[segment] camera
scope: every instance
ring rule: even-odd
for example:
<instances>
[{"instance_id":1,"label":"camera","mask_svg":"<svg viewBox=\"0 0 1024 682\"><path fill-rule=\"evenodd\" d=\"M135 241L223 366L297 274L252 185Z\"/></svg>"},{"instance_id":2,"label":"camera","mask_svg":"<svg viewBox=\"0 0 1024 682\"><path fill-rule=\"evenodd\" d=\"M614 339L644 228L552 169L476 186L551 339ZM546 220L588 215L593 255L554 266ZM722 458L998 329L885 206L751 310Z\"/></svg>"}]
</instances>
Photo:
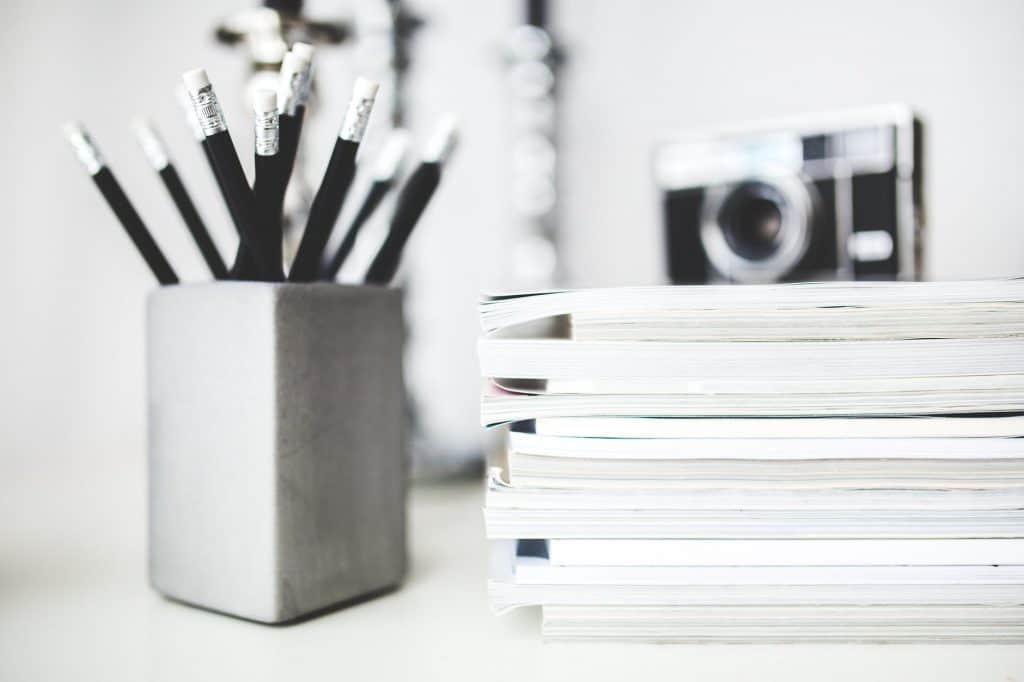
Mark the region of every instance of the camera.
<instances>
[{"instance_id":1,"label":"camera","mask_svg":"<svg viewBox=\"0 0 1024 682\"><path fill-rule=\"evenodd\" d=\"M659 145L654 158L655 179L663 194L668 270L673 283L746 283L817 280L917 279L920 275L922 244L922 125L909 107L893 105L693 134Z\"/></svg>"}]
</instances>

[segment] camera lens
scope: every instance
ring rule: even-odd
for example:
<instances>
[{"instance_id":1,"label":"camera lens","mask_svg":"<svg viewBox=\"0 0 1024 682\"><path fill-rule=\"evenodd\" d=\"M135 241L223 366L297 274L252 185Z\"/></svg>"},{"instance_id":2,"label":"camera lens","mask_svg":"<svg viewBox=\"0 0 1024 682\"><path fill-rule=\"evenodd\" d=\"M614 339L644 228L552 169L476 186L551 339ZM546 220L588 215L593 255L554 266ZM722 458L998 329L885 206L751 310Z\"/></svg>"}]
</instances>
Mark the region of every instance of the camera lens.
<instances>
[{"instance_id":1,"label":"camera lens","mask_svg":"<svg viewBox=\"0 0 1024 682\"><path fill-rule=\"evenodd\" d=\"M729 247L740 256L748 260L762 260L771 256L779 247L785 201L776 189L769 185L757 182L744 184L736 188L723 205L719 215L719 221Z\"/></svg>"},{"instance_id":2,"label":"camera lens","mask_svg":"<svg viewBox=\"0 0 1024 682\"><path fill-rule=\"evenodd\" d=\"M716 274L729 281L749 283L778 281L786 278L800 262L807 250L811 234L814 208L813 188L802 177L789 173L778 172L757 177L750 177L733 184L723 184L709 187L701 210L700 239L707 259Z\"/></svg>"}]
</instances>

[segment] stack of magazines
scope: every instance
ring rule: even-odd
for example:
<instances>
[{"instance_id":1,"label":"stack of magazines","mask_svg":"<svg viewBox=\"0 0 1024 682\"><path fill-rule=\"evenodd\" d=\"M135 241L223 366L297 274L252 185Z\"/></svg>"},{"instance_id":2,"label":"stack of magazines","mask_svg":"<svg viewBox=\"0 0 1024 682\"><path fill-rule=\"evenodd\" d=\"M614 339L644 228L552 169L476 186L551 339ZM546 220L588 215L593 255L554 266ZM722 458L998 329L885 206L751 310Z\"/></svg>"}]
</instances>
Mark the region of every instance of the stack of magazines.
<instances>
[{"instance_id":1,"label":"stack of magazines","mask_svg":"<svg viewBox=\"0 0 1024 682\"><path fill-rule=\"evenodd\" d=\"M495 611L540 604L548 638L681 641L1024 641L1024 280L928 283L861 282L742 286L654 287L559 291L489 297L481 303L480 363L486 385L481 414L486 426L508 425L507 447L489 476L485 515L492 550L489 594Z\"/></svg>"}]
</instances>

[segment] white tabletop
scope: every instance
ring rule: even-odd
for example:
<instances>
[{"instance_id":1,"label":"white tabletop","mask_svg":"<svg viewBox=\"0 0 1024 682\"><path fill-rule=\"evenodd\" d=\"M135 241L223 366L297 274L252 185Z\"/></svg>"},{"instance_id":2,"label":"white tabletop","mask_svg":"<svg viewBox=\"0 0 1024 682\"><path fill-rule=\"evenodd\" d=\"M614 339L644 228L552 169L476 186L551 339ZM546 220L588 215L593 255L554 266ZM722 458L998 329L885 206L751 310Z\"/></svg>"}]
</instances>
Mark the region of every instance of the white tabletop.
<instances>
[{"instance_id":1,"label":"white tabletop","mask_svg":"<svg viewBox=\"0 0 1024 682\"><path fill-rule=\"evenodd\" d=\"M972 645L690 645L543 643L537 608L498 617L491 615L485 598L486 555L481 516L482 486L476 482L415 487L410 508L412 570L404 587L395 593L293 626L270 628L166 601L152 592L145 582L144 483L142 466L88 468L79 462L63 477L23 467L0 475L0 680L248 680L386 680L390 679L487 680L760 680L1024 680L1024 647Z\"/></svg>"}]
</instances>

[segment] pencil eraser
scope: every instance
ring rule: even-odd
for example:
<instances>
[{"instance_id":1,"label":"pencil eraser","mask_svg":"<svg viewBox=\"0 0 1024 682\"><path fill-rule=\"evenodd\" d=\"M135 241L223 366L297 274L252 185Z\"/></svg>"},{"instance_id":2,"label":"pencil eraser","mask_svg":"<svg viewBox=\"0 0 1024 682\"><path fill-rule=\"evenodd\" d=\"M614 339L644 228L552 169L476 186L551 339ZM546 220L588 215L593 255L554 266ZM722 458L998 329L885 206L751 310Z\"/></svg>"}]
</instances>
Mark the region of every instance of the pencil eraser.
<instances>
[{"instance_id":1,"label":"pencil eraser","mask_svg":"<svg viewBox=\"0 0 1024 682\"><path fill-rule=\"evenodd\" d=\"M158 139L155 130L150 122L143 118L136 118L131 121L131 126L134 132L139 139L148 141Z\"/></svg>"},{"instance_id":2,"label":"pencil eraser","mask_svg":"<svg viewBox=\"0 0 1024 682\"><path fill-rule=\"evenodd\" d=\"M210 85L210 81L205 70L200 68L185 72L182 76L183 82L187 90L191 93L197 92L203 88Z\"/></svg>"},{"instance_id":3,"label":"pencil eraser","mask_svg":"<svg viewBox=\"0 0 1024 682\"><path fill-rule=\"evenodd\" d=\"M298 59L305 64L311 63L314 51L313 46L307 43L301 42L297 42L292 45L291 52Z\"/></svg>"},{"instance_id":4,"label":"pencil eraser","mask_svg":"<svg viewBox=\"0 0 1024 682\"><path fill-rule=\"evenodd\" d=\"M151 165L158 171L162 170L168 166L170 162L167 150L159 136L151 124L143 119L136 119L131 123L138 141Z\"/></svg>"},{"instance_id":5,"label":"pencil eraser","mask_svg":"<svg viewBox=\"0 0 1024 682\"><path fill-rule=\"evenodd\" d=\"M302 66L298 57L293 52L287 52L283 58L279 74L278 89L278 105L280 113L294 114L301 87Z\"/></svg>"},{"instance_id":6,"label":"pencil eraser","mask_svg":"<svg viewBox=\"0 0 1024 682\"><path fill-rule=\"evenodd\" d=\"M86 136L84 127L79 121L68 121L61 125L63 133L68 140L74 142Z\"/></svg>"},{"instance_id":7,"label":"pencil eraser","mask_svg":"<svg viewBox=\"0 0 1024 682\"><path fill-rule=\"evenodd\" d=\"M285 54L282 60L280 72L282 79L290 79L292 75L300 73L303 67L300 57L291 51Z\"/></svg>"},{"instance_id":8,"label":"pencil eraser","mask_svg":"<svg viewBox=\"0 0 1024 682\"><path fill-rule=\"evenodd\" d=\"M262 89L256 91L253 95L253 108L256 113L269 113L277 110L277 102L278 100L277 93L272 90L266 89Z\"/></svg>"},{"instance_id":9,"label":"pencil eraser","mask_svg":"<svg viewBox=\"0 0 1024 682\"><path fill-rule=\"evenodd\" d=\"M375 81L362 77L358 77L353 88L353 99L360 100L374 100L379 89L379 83Z\"/></svg>"},{"instance_id":10,"label":"pencil eraser","mask_svg":"<svg viewBox=\"0 0 1024 682\"><path fill-rule=\"evenodd\" d=\"M339 134L341 139L358 143L362 140L366 130L379 86L377 82L365 78L358 77L353 87L353 94L344 118Z\"/></svg>"},{"instance_id":11,"label":"pencil eraser","mask_svg":"<svg viewBox=\"0 0 1024 682\"><path fill-rule=\"evenodd\" d=\"M64 134L78 158L90 175L94 175L102 169L104 162L102 157L82 124L76 121L71 121L63 124L62 129Z\"/></svg>"},{"instance_id":12,"label":"pencil eraser","mask_svg":"<svg viewBox=\"0 0 1024 682\"><path fill-rule=\"evenodd\" d=\"M390 132L375 161L371 173L374 181L386 182L392 180L397 173L408 147L410 136L407 130L401 129L395 129Z\"/></svg>"},{"instance_id":13,"label":"pencil eraser","mask_svg":"<svg viewBox=\"0 0 1024 682\"><path fill-rule=\"evenodd\" d=\"M441 118L433 134L428 140L424 147L423 160L427 162L442 163L450 156L457 140L457 118L449 113Z\"/></svg>"}]
</instances>

